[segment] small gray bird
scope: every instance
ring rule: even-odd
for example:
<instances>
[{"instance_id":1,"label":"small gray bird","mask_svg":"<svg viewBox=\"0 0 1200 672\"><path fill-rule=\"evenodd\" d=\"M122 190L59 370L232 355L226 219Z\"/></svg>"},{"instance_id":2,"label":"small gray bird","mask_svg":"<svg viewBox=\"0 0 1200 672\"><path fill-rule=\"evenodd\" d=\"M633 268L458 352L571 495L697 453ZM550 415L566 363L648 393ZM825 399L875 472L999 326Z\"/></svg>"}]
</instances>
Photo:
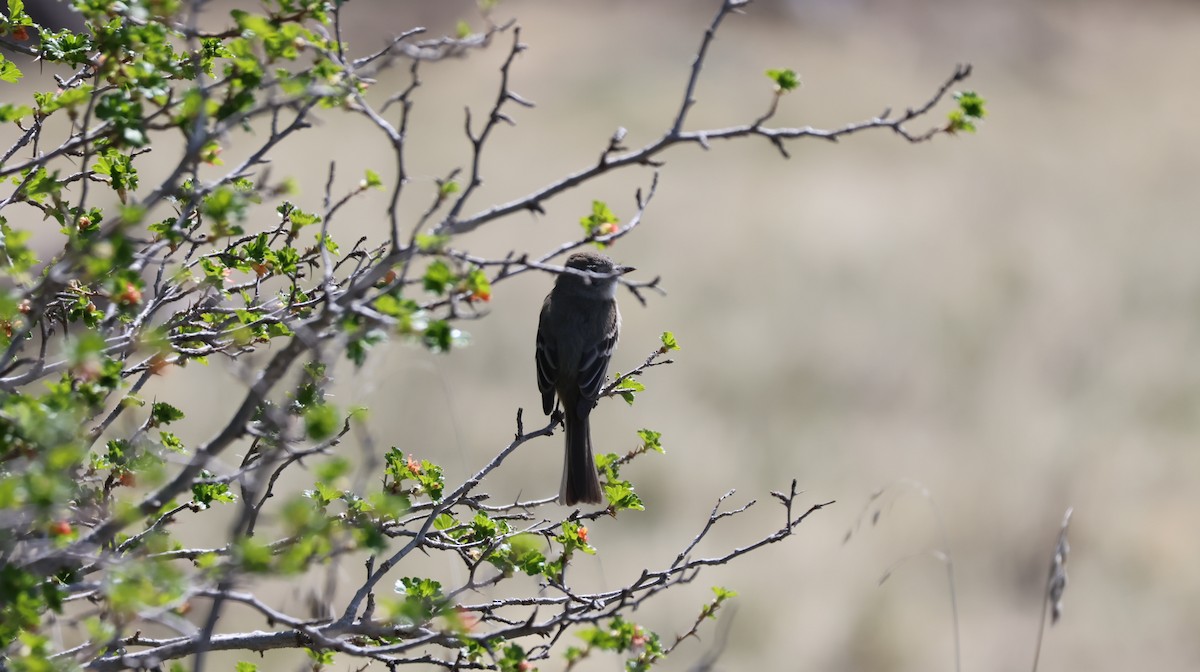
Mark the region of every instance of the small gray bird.
<instances>
[{"instance_id":1,"label":"small gray bird","mask_svg":"<svg viewBox=\"0 0 1200 672\"><path fill-rule=\"evenodd\" d=\"M579 502L599 504L604 498L594 462L589 425L589 416L604 386L609 363L618 341L621 320L616 301L619 276L635 269L616 265L608 257L591 250L571 254L566 262L566 268L593 274L585 277L571 272L559 274L554 287L545 298L540 315L535 355L539 389L541 393L544 413L551 414L555 407L556 394L563 406L566 440L566 454L559 501L569 507Z\"/></svg>"}]
</instances>

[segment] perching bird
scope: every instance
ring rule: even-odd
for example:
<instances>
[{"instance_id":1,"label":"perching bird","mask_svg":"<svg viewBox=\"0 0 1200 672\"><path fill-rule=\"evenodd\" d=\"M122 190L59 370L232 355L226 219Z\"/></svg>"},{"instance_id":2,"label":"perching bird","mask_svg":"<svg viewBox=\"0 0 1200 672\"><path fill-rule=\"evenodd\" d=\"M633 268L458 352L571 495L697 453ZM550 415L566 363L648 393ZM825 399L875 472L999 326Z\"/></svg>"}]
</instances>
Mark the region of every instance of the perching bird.
<instances>
[{"instance_id":1,"label":"perching bird","mask_svg":"<svg viewBox=\"0 0 1200 672\"><path fill-rule=\"evenodd\" d=\"M536 349L537 377L545 414L550 415L554 409L556 394L563 406L566 440L566 454L559 501L569 507L579 502L595 504L603 502L603 494L594 461L589 426L589 416L605 383L609 362L617 344L621 320L616 301L619 276L635 269L617 265L608 257L593 251L573 253L567 260L566 267L589 275L566 272L559 274L554 287L545 298L539 320Z\"/></svg>"}]
</instances>

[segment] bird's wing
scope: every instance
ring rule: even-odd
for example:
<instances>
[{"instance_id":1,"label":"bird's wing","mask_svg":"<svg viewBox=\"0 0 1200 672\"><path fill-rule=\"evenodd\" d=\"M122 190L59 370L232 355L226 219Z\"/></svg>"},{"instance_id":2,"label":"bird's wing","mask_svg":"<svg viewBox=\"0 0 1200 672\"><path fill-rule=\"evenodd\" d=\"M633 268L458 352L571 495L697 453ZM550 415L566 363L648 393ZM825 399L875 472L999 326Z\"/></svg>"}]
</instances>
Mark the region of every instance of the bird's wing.
<instances>
[{"instance_id":1,"label":"bird's wing","mask_svg":"<svg viewBox=\"0 0 1200 672\"><path fill-rule=\"evenodd\" d=\"M557 377L557 366L558 356L552 343L545 338L543 327L548 317L550 306L550 298L547 297L540 315L538 332L537 332L535 357L536 363L538 388L542 396L544 414L548 415L553 411L555 395L555 381Z\"/></svg>"}]
</instances>

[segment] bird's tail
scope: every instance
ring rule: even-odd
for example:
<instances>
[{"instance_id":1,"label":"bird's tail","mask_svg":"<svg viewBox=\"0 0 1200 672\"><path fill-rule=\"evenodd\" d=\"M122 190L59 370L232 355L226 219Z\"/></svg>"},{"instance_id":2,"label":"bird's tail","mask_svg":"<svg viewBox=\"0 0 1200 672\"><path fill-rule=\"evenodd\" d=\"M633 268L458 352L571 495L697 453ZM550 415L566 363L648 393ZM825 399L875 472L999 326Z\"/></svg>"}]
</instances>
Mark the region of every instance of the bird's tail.
<instances>
[{"instance_id":1,"label":"bird's tail","mask_svg":"<svg viewBox=\"0 0 1200 672\"><path fill-rule=\"evenodd\" d=\"M565 461L559 502L570 507L578 503L598 504L604 501L602 488L594 462L590 437L590 428L588 414L579 414L573 409L568 408L565 420L566 450Z\"/></svg>"}]
</instances>

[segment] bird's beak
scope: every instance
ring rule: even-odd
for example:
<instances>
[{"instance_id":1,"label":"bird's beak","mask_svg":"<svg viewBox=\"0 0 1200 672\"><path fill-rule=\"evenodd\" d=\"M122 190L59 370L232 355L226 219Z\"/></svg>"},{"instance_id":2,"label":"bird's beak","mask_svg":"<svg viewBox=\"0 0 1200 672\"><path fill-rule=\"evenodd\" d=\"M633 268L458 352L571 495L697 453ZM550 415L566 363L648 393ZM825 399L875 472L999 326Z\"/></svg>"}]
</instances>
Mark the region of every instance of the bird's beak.
<instances>
[{"instance_id":1,"label":"bird's beak","mask_svg":"<svg viewBox=\"0 0 1200 672\"><path fill-rule=\"evenodd\" d=\"M626 266L618 266L616 270L617 270L619 274L623 274L631 272L636 270L636 267Z\"/></svg>"}]
</instances>

